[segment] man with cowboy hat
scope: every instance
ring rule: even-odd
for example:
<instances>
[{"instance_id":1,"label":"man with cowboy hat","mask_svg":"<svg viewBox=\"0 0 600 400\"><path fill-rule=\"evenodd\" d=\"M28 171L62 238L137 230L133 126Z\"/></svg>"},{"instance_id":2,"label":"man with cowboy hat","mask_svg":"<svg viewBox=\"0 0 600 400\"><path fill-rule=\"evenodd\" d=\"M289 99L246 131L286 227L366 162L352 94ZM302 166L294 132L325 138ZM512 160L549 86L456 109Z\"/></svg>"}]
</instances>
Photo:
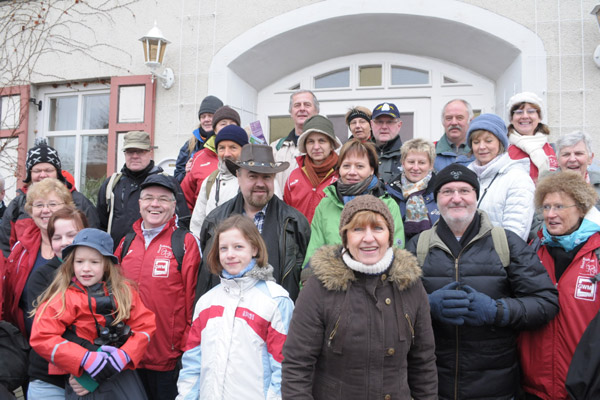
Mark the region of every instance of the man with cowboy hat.
<instances>
[{"instance_id":1,"label":"man with cowboy hat","mask_svg":"<svg viewBox=\"0 0 600 400\"><path fill-rule=\"evenodd\" d=\"M294 208L286 204L274 194L275 174L288 169L289 162L275 162L271 146L254 144L248 144L243 147L239 161L225 160L231 172L237 175L240 191L234 198L219 206L208 214L201 228L200 243L203 254L207 254L212 245L215 230L218 224L233 214L242 214L252 219L257 227L267 246L269 264L273 266L275 281L286 289L293 300L298 296L300 273L307 246L310 238L310 227L306 218ZM212 276L203 259L200 269L196 293L197 298L219 283L218 277Z\"/></svg>"}]
</instances>

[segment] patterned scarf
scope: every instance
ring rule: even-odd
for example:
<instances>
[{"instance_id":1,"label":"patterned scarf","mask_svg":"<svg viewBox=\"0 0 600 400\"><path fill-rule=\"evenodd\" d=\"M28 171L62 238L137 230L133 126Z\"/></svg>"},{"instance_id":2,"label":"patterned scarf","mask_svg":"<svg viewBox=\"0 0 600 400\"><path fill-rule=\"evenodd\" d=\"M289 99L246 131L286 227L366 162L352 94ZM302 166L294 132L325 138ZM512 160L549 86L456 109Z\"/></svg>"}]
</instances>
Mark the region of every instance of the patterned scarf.
<instances>
[{"instance_id":1,"label":"patterned scarf","mask_svg":"<svg viewBox=\"0 0 600 400\"><path fill-rule=\"evenodd\" d=\"M433 173L429 172L427 176L415 183L409 181L403 172L401 176L402 193L406 201L406 210L404 224L405 234L415 234L427 229L431 228L432 224L429 218L428 211L423 197Z\"/></svg>"},{"instance_id":2,"label":"patterned scarf","mask_svg":"<svg viewBox=\"0 0 600 400\"><path fill-rule=\"evenodd\" d=\"M344 184L340 179L335 183L338 194L340 198L343 202L345 204L353 199L357 196L367 194L373 189L378 186L379 181L377 177L373 175L360 182L353 184Z\"/></svg>"},{"instance_id":3,"label":"patterned scarf","mask_svg":"<svg viewBox=\"0 0 600 400\"><path fill-rule=\"evenodd\" d=\"M304 165L302 169L308 178L311 183L312 187L315 188L325 179L332 173L334 172L334 168L337 163L338 159L338 155L335 151L331 151L328 157L319 165L314 164L313 160L309 157L305 155L304 161Z\"/></svg>"}]
</instances>

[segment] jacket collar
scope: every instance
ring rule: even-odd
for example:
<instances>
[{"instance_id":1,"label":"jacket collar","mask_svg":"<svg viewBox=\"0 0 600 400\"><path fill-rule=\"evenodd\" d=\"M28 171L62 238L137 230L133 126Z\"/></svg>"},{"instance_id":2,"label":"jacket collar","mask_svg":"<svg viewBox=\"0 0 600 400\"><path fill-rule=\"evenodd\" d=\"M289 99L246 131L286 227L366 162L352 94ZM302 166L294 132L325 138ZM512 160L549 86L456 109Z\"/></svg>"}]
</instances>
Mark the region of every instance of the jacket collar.
<instances>
[{"instance_id":1,"label":"jacket collar","mask_svg":"<svg viewBox=\"0 0 600 400\"><path fill-rule=\"evenodd\" d=\"M342 246L336 245L328 245L322 247L315 252L310 261L310 265L316 278L321 282L326 289L336 291L343 291L347 289L350 282L356 281L356 275L350 268L346 266L341 257ZM394 248L394 258L388 274L388 280L396 284L399 290L404 290L420 280L422 273L421 269L418 265L416 259L412 254L405 250Z\"/></svg>"}]
</instances>

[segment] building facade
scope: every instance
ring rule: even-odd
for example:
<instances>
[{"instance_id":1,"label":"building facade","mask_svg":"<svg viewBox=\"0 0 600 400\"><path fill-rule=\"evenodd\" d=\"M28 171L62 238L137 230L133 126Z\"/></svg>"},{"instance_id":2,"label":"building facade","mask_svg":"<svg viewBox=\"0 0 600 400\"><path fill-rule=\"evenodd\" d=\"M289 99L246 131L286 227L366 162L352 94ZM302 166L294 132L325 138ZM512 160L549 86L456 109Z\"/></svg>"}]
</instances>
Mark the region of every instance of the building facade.
<instances>
[{"instance_id":1,"label":"building facade","mask_svg":"<svg viewBox=\"0 0 600 400\"><path fill-rule=\"evenodd\" d=\"M45 137L60 153L64 168L73 174L78 188L91 196L102 178L119 169L124 161L119 150L123 132L140 128L150 132L155 146L154 160L169 170L180 148L198 125L198 105L207 94L216 95L240 113L244 127L258 120L269 142L288 133L291 127L288 112L289 94L298 89L313 89L321 103L321 113L333 119L338 137L348 137L342 116L351 105L373 106L383 101L393 102L399 107L404 123L401 133L404 139L415 137L437 140L443 134L440 119L442 106L451 98L467 98L477 112L493 112L507 120L506 103L513 94L523 91L535 92L544 100L543 121L550 126L552 138L579 128L591 134L596 149L600 149L600 70L593 61L593 53L600 41L598 22L590 13L597 2L585 0L532 0L512 1L474 0L411 0L378 2L362 0L267 0L253 1L219 0L175 0L167 2L133 1L126 6L106 10L105 18L86 15L70 28L69 36L88 47L81 51L48 51L40 56L30 74L19 81L2 80L0 112L2 141L14 144L5 148L3 157L10 155L10 161L0 166L13 188L24 175L24 151L39 137ZM162 66L174 69L175 83L169 90L150 78L139 40L155 23L170 41Z\"/></svg>"}]
</instances>

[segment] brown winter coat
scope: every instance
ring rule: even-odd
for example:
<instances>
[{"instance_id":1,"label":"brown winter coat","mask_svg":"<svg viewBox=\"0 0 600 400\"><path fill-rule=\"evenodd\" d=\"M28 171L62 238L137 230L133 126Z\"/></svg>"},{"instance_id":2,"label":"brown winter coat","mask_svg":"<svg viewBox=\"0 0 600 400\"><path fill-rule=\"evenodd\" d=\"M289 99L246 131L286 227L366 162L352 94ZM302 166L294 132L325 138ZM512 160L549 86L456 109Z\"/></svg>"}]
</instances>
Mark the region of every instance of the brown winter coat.
<instances>
[{"instance_id":1,"label":"brown winter coat","mask_svg":"<svg viewBox=\"0 0 600 400\"><path fill-rule=\"evenodd\" d=\"M421 270L413 256L404 250L394 249L394 259L390 268L382 275L367 275L355 272L346 266L341 257L342 246L324 246L313 255L310 265L314 273L300 293L283 350L282 399L412 399L437 399L437 375L434 351L434 341L428 299L420 279Z\"/></svg>"}]
</instances>

